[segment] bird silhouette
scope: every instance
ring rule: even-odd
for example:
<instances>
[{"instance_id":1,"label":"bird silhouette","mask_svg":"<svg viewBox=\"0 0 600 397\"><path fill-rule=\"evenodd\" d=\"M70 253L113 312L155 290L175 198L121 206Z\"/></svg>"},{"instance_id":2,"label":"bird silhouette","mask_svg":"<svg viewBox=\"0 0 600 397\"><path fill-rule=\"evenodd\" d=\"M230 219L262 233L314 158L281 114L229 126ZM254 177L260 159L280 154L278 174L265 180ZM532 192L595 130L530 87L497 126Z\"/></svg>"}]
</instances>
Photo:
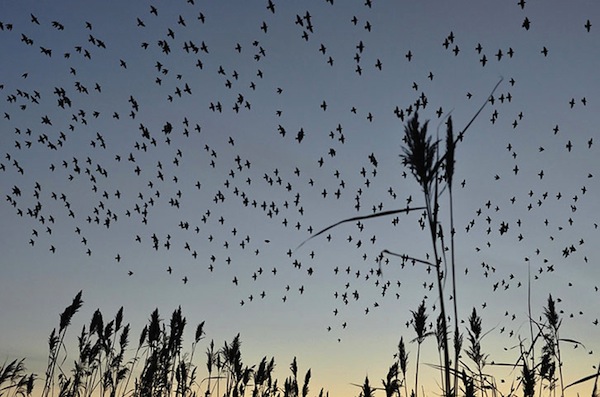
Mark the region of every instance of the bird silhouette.
<instances>
[{"instance_id":1,"label":"bird silhouette","mask_svg":"<svg viewBox=\"0 0 600 397\"><path fill-rule=\"evenodd\" d=\"M167 13L153 5L135 6L117 23L106 15L48 14L35 5L10 12L23 17L0 25L0 41L7 50L7 66L0 72L5 156L0 163L0 174L5 192L5 228L33 254L48 256L58 269L62 255L73 255L89 264L119 263L135 283L152 273L149 264L158 263L163 278L176 273L183 284L200 285L224 280L240 311L273 301L310 301L321 279L335 292L325 312L340 319L326 329L333 334L351 323L350 309L373 315L390 300L401 306L409 294L431 295L437 286L433 268L418 261L435 262L418 243L429 222L426 216L415 213L414 219L399 214L346 224L316 236L313 247L289 248L344 216L367 216L419 205L422 193L412 185L411 170L396 161L404 146L393 131L402 131L416 113L440 120L429 125L430 132L447 127L450 114L457 122L476 100L486 103L479 135L460 134L459 180L462 210L467 214L452 232L440 222L438 230L446 255L449 236L456 234L469 253L469 263L484 259L486 267L459 267L459 276L502 298L529 284L528 274L511 261L506 268L494 262L518 250L534 268L533 284L560 279L569 263L593 263L593 231L597 229L590 211L597 184L592 167L596 152L592 133L568 119L593 120L594 96L590 86L577 84L562 92L551 84L533 84L534 79L557 67L556 58L570 66L576 58L554 43L538 11L530 8L505 25L506 33L491 44L476 28L451 21L443 35L431 30L433 47L418 39L405 48L378 35L398 32L376 13L399 8L368 1L350 5L285 4L271 0L247 14L233 8L227 18L210 6L174 1ZM592 30L589 15L574 21L565 16L565 33L582 40L569 50L588 60ZM471 77L481 75L482 71L510 76L490 97ZM398 245L416 257L380 255L395 233L402 236ZM564 75L566 85L588 77L583 60L576 65L579 75ZM489 311L505 302L483 298L474 303ZM571 110L568 117L551 108L546 99ZM449 190L441 173L437 182L441 198ZM432 139L441 154L446 140L436 135ZM520 0L515 13L525 9L525 1ZM135 262L149 262L148 268L136 267ZM505 323L503 337L512 331ZM330 262L330 251L340 255ZM514 319L527 318L519 311Z\"/></svg>"}]
</instances>

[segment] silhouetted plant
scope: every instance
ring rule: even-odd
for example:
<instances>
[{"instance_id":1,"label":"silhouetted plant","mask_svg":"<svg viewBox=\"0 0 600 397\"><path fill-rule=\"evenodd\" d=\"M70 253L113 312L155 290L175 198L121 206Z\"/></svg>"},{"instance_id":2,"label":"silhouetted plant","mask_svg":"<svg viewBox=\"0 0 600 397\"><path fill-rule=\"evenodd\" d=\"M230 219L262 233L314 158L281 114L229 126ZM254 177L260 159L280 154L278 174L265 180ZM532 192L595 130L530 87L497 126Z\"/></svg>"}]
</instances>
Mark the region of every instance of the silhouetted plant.
<instances>
[{"instance_id":1,"label":"silhouetted plant","mask_svg":"<svg viewBox=\"0 0 600 397\"><path fill-rule=\"evenodd\" d=\"M375 389L373 389L370 385L369 380L367 375L363 384L361 387L361 391L359 395L359 397L373 397L374 395Z\"/></svg>"},{"instance_id":2,"label":"silhouetted plant","mask_svg":"<svg viewBox=\"0 0 600 397\"><path fill-rule=\"evenodd\" d=\"M42 392L42 397L47 397L50 393L54 394L55 380L55 372L58 360L58 356L60 352L64 347L64 339L67 329L71 322L73 315L79 310L83 303L81 299L82 291L80 291L75 297L72 302L60 315L59 330L53 329L49 338L49 355L44 388Z\"/></svg>"},{"instance_id":3,"label":"silhouetted plant","mask_svg":"<svg viewBox=\"0 0 600 397\"><path fill-rule=\"evenodd\" d=\"M405 396L408 396L408 390L407 386L406 377L408 362L408 353L406 350L404 342L401 336L398 346L397 359L398 364L403 376L402 383L404 386L405 392Z\"/></svg>"},{"instance_id":4,"label":"silhouetted plant","mask_svg":"<svg viewBox=\"0 0 600 397\"><path fill-rule=\"evenodd\" d=\"M33 389L35 377L33 374L27 374L24 364L24 359L19 360L15 359L9 363L0 364L0 396L14 396L21 395L19 396L31 395Z\"/></svg>"},{"instance_id":5,"label":"silhouetted plant","mask_svg":"<svg viewBox=\"0 0 600 397\"><path fill-rule=\"evenodd\" d=\"M284 397L299 397L298 369L296 357L295 357L290 365L290 369L292 373L292 376L286 379L284 385ZM306 397L308 393L309 388L309 384L311 376L311 370L309 369L306 373L304 378L304 382L302 388L302 397Z\"/></svg>"},{"instance_id":6,"label":"silhouetted plant","mask_svg":"<svg viewBox=\"0 0 600 397\"><path fill-rule=\"evenodd\" d=\"M564 386L560 348L559 330L561 323L558 314L556 310L555 303L551 295L548 296L547 305L544 309L544 314L550 331L549 334L543 334L546 341L546 352L553 354L558 364L558 369L561 391L561 396L564 396Z\"/></svg>"},{"instance_id":7,"label":"silhouetted plant","mask_svg":"<svg viewBox=\"0 0 600 397\"><path fill-rule=\"evenodd\" d=\"M440 164L437 160L438 141L432 141L432 137L428 133L428 120L421 126L418 119L418 113L415 113L413 117L408 121L405 127L405 134L403 140L406 146L402 148L404 153L401 156L404 165L408 167L426 195L432 194L432 185L435 181L438 175Z\"/></svg>"},{"instance_id":8,"label":"silhouetted plant","mask_svg":"<svg viewBox=\"0 0 600 397\"><path fill-rule=\"evenodd\" d=\"M269 362L266 357L263 357L257 369L253 373L253 378L254 388L252 392L252 397L265 397L270 395L270 392L274 386L272 376L275 366L275 362L273 357Z\"/></svg>"},{"instance_id":9,"label":"silhouetted plant","mask_svg":"<svg viewBox=\"0 0 600 397\"><path fill-rule=\"evenodd\" d=\"M457 143L462 140L465 132L487 104L487 99L463 130L454 138L452 119L448 117L446 140L446 152L440 156L439 138L435 140L428 132L428 121L420 124L417 112L405 123L401 158L404 165L408 167L422 191L424 199L424 207L409 207L345 219L327 227L312 235L298 246L299 248L308 241L344 223L418 211L424 211L424 217L419 221L428 228L432 245L433 257L432 261L412 257L405 254L398 254L386 249L382 251L379 260L385 255L399 256L403 262L408 261L422 264L435 271L439 305L439 321L437 338L442 356L442 389L445 396L454 396L457 390L459 357L462 339L459 333L455 270L453 205L452 200L452 184L454 175L455 153ZM454 362L449 358L449 332L447 324L446 297L444 286L447 275L445 273L449 263L452 276L452 295L454 314ZM439 221L440 197L446 187L450 197L450 248L444 242L444 229ZM492 95L502 80L501 78L489 95ZM446 257L446 250L450 250L450 261ZM454 380L453 384L451 380L452 373ZM439 186L445 182L445 186Z\"/></svg>"},{"instance_id":10,"label":"silhouetted plant","mask_svg":"<svg viewBox=\"0 0 600 397\"><path fill-rule=\"evenodd\" d=\"M184 333L187 322L180 307L173 312L168 325L161 318L157 308L152 312L148 322L141 331L137 346L131 358L127 359L126 354L129 341L130 326L123 323L123 308L119 309L114 319L105 324L100 309L95 311L88 327L84 326L78 337L78 355L70 371L63 366L69 356L64 343L64 336L73 316L82 305L81 291L62 314L58 334L56 329L52 331L46 382L43 390L44 396L77 397L105 396L116 397L168 397L194 397L198 395L204 381L208 384L203 394L207 397L244 397L250 389L253 397L308 397L311 374L310 368L305 374L301 389L298 380L298 365L295 357L290 367L293 375L286 379L284 388L279 388L277 380L273 378L275 360L264 357L258 365L247 365L242 362L240 334L236 335L231 342L225 342L221 349L215 349L214 341L210 342L207 351L207 377L200 382L196 382L198 368L194 363L194 354L198 344L205 338L203 321L196 328L190 351L186 353L183 348ZM0 367L0 397L7 395L30 395L33 388L34 375L25 375L22 359ZM318 397L324 397L325 393L322 388ZM140 361L142 365L140 370L135 369ZM59 360L59 348L64 357ZM133 385L129 386L132 377Z\"/></svg>"},{"instance_id":11,"label":"silhouetted plant","mask_svg":"<svg viewBox=\"0 0 600 397\"><path fill-rule=\"evenodd\" d=\"M208 377L206 378L207 382L207 388L204 395L209 396L211 392L211 382L212 378L213 368L218 367L217 363L218 357L217 359L217 354L214 349L214 341L211 341L209 346L206 352L206 366L208 373Z\"/></svg>"},{"instance_id":12,"label":"silhouetted plant","mask_svg":"<svg viewBox=\"0 0 600 397\"><path fill-rule=\"evenodd\" d=\"M398 362L394 362L390 367L387 374L386 379L382 379L383 388L387 397L392 397L395 395L400 396L400 388L402 383L398 377L399 373Z\"/></svg>"},{"instance_id":13,"label":"silhouetted plant","mask_svg":"<svg viewBox=\"0 0 600 397\"><path fill-rule=\"evenodd\" d=\"M88 327L84 326L78 337L78 355L70 371L63 366L69 356L64 342L67 329L75 313L79 310L83 303L80 292L61 315L59 329L51 332L48 365L42 396L89 397L97 395L114 397L197 396L204 381L209 382L204 396L243 397L250 389L252 397L308 397L311 372L308 368L300 388L297 360L295 356L290 366L291 376L285 379L283 388L279 388L273 376L275 360L264 357L258 365L247 366L242 362L240 335L236 335L232 341L217 350L212 340L207 349L207 377L199 383L195 382L197 369L193 362L194 352L198 343L205 338L203 321L197 326L190 353L183 351L183 337L187 321L179 308L173 312L168 326L161 320L158 310L153 311L147 324L142 330L133 357L127 359L130 325L123 322L123 308L119 309L113 320L105 324L100 309L95 311ZM521 387L525 396L533 396L539 378L540 396L545 383L550 395L554 395L556 388L556 366L561 364L559 346L561 342L582 345L575 340L559 337L560 319L553 297L549 296L547 305L544 309L545 323L531 322L540 329L526 349L520 338L521 352L515 364L500 364L520 369L520 375L513 384L508 395L512 395ZM470 397L491 391L493 397L499 393L493 378L483 372L487 357L480 344L485 335L479 315L474 308L468 320L467 332L469 345L465 353L477 366L472 371L463 361L461 371L456 378L462 381L464 395ZM361 387L360 396L373 396L378 389L386 393L386 397L401 396L401 389L404 384L405 397L409 396L406 380L409 354L401 336L395 358L380 388L372 387L367 376ZM24 360L15 360L0 367L0 397L32 395L35 375L25 373ZM415 371L415 388L410 395L417 396L420 359L420 346L433 332L427 330L427 314L423 300L416 311L412 311L414 329L417 335L413 341L418 343ZM571 387L593 380L592 396L597 397L597 382L600 374L598 370L567 385L560 382L561 396ZM531 365L535 344L544 339L540 363ZM435 337L442 334L438 317ZM136 364L142 361L142 371L136 371ZM321 389L318 397L329 396ZM130 389L129 382L133 376L134 384ZM224 393L219 386L225 382Z\"/></svg>"},{"instance_id":14,"label":"silhouetted plant","mask_svg":"<svg viewBox=\"0 0 600 397\"><path fill-rule=\"evenodd\" d=\"M147 396L160 396L173 394L184 396L190 394L191 386L195 383L196 369L191 361L196 344L204 337L203 328L204 322L198 325L192 347L192 354L188 356L182 354L183 335L186 323L186 319L182 315L180 306L172 314L168 330L161 320L157 309L152 313L147 330L142 331L141 340L146 339L146 354L144 366L140 379L136 384L134 395Z\"/></svg>"},{"instance_id":15,"label":"silhouetted plant","mask_svg":"<svg viewBox=\"0 0 600 397\"><path fill-rule=\"evenodd\" d=\"M428 316L426 312L425 302L423 300L416 311L411 311L413 319L412 325L414 330L417 335L411 342L417 342L417 353L415 375L415 387L413 391L414 393L418 393L418 379L420 359L420 348L426 337L432 335L432 333L426 331L426 323Z\"/></svg>"},{"instance_id":16,"label":"silhouetted plant","mask_svg":"<svg viewBox=\"0 0 600 397\"><path fill-rule=\"evenodd\" d=\"M473 377L469 375L467 375L466 371L463 369L461 378L463 382L464 390L464 396L467 397L475 397L475 383Z\"/></svg>"},{"instance_id":17,"label":"silhouetted plant","mask_svg":"<svg viewBox=\"0 0 600 397\"><path fill-rule=\"evenodd\" d=\"M454 318L454 350L455 354L454 359L454 380L453 385L457 389L458 365L462 342L462 338L459 332L457 288L456 277L455 248L454 205L453 207L453 178L455 166L455 158L456 142L454 136L452 118L448 117L447 123L446 144L445 163L444 161L445 174L444 174L448 190L449 207L450 237L450 258L452 278L452 290ZM440 237L443 239L443 232Z\"/></svg>"},{"instance_id":18,"label":"silhouetted plant","mask_svg":"<svg viewBox=\"0 0 600 397\"><path fill-rule=\"evenodd\" d=\"M539 370L539 374L541 381L541 387L547 387L550 395L555 389L555 372L556 366L553 358L554 350L554 345L552 340L547 340L545 344L542 349L542 355ZM543 385L544 380L547 384L547 386Z\"/></svg>"},{"instance_id":19,"label":"silhouetted plant","mask_svg":"<svg viewBox=\"0 0 600 397\"><path fill-rule=\"evenodd\" d=\"M421 261L435 270L440 309L440 319L438 340L443 358L443 388L445 395L449 396L453 394L450 380L452 371L448 345L448 330L446 319L445 295L443 285L445 274L443 264L446 260L445 254L441 257L439 252L445 253L443 237L443 230L439 222L439 185L442 165L446 167L446 171L443 175L448 185L452 181L454 166L454 155L455 143L453 139L452 123L450 117L448 122L447 153L440 159L438 146L440 141L432 141L432 137L428 133L428 121L421 125L418 120L418 113L415 113L405 126L404 143L402 158L403 164L409 168L421 188L425 203L425 218L430 234L433 252L433 262ZM454 295L455 315L456 318L456 290L453 286ZM452 261L451 266L454 275L454 265ZM455 335L459 332L455 326ZM454 356L458 357L458 351ZM453 228L451 234L453 237Z\"/></svg>"},{"instance_id":20,"label":"silhouetted plant","mask_svg":"<svg viewBox=\"0 0 600 397\"><path fill-rule=\"evenodd\" d=\"M479 380L479 389L483 391L485 388L483 369L486 364L487 355L482 352L481 341L484 335L482 333L482 321L475 308L474 307L468 321L469 325L468 332L468 347L465 354L475 363L476 369L473 371L477 373Z\"/></svg>"},{"instance_id":21,"label":"silhouetted plant","mask_svg":"<svg viewBox=\"0 0 600 397\"><path fill-rule=\"evenodd\" d=\"M535 372L528 367L527 360L523 360L522 369L522 384L524 397L534 397L535 391Z\"/></svg>"}]
</instances>

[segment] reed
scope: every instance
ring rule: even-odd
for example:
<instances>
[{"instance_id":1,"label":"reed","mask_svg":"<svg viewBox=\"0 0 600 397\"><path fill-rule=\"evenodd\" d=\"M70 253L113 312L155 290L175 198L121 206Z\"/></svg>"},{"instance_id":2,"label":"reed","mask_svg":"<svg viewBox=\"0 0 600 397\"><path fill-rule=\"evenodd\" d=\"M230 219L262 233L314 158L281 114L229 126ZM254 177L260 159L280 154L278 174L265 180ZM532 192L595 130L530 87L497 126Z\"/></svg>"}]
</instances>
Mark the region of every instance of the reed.
<instances>
[{"instance_id":1,"label":"reed","mask_svg":"<svg viewBox=\"0 0 600 397\"><path fill-rule=\"evenodd\" d=\"M419 395L419 375L421 346L428 335L435 334L440 356L440 365L431 365L439 370L441 379L441 394L446 397L467 396L494 396L502 395L493 376L486 372L491 360L483 349L483 339L489 331L483 332L483 321L474 307L467 321L467 328L461 332L458 314L459 300L457 296L453 188L457 145L464 139L465 133L486 105L486 100L463 130L455 134L451 116L447 118L446 127L445 148L441 148L443 140L429 133L429 121L421 122L417 111L404 125L403 146L400 156L405 167L409 170L422 193L422 205L358 216L341 220L313 234L299 246L331 229L348 222L360 221L417 211L423 214L419 221L422 228L427 228L431 243L431 251L425 259L410 256L386 249L381 252L380 260L386 255L399 257L402 261L425 266L436 276L438 310L435 332L426 332L425 325L427 315L424 301L420 304L416 311L411 311L413 328L417 336L410 342L416 342L415 384L410 396ZM536 390L548 390L549 395L554 395L558 391L561 397L565 397L565 390L575 385L594 380L594 390L591 395L596 395L596 383L600 372L594 373L566 385L560 346L565 343L581 345L578 341L561 337L559 331L561 322L551 295L543 312L544 322L537 322L533 319L531 303L531 283L528 288L529 341L520 339L520 353L513 363L493 363L498 366L508 366L520 371L520 375L512 381L509 396L520 388L525 396L533 396ZM402 388L406 397L409 393L406 379L408 357L402 337L396 355L396 377L401 374L402 378L392 388L391 375L382 381L386 395L401 395ZM367 377L361 387L361 396L373 392ZM441 213L443 209L447 211L449 225L443 225ZM541 360L536 360L536 351L543 342ZM444 209L441 200L446 193L449 204ZM467 347L463 350L464 331L467 335ZM490 98L503 79L499 80L490 93ZM445 289L446 281L450 281L451 293ZM452 301L452 310L447 309L447 301ZM464 351L470 362L461 359ZM453 341L452 355L449 348L451 337ZM453 330L449 328L448 321L453 321ZM450 236L449 241L445 239L446 234Z\"/></svg>"},{"instance_id":2,"label":"reed","mask_svg":"<svg viewBox=\"0 0 600 397\"><path fill-rule=\"evenodd\" d=\"M419 386L418 380L420 357L420 351L422 343L424 342L426 337L432 335L432 333L426 331L426 327L428 315L426 313L425 301L422 301L416 311L411 311L413 319L412 325L414 330L417 335L411 342L417 342L417 353L415 375L415 386L412 393L416 395L418 394Z\"/></svg>"},{"instance_id":3,"label":"reed","mask_svg":"<svg viewBox=\"0 0 600 397\"><path fill-rule=\"evenodd\" d=\"M16 359L10 362L6 362L0 366L0 396L8 396L6 397L31 395L33 389L35 378L35 374L27 374L23 359Z\"/></svg>"},{"instance_id":4,"label":"reed","mask_svg":"<svg viewBox=\"0 0 600 397\"><path fill-rule=\"evenodd\" d=\"M242 360L241 339L239 333L230 341L225 341L222 347L217 349L213 339L207 344L206 357L206 376L199 378L201 367L195 363L195 351L205 339L204 322L197 324L189 350L184 348L184 338L187 322L180 307L173 311L168 322L162 319L157 308L152 312L147 323L142 329L136 349L129 349L130 324L124 324L124 311L122 306L110 321L106 322L100 308L95 311L88 325L84 325L77 338L77 353L75 359L71 359L65 342L72 319L83 304L81 290L60 316L59 328L52 331L49 340L49 355L44 384L40 395L46 397L87 397L98 396L121 397L195 397L199 395L225 397L309 397L311 373L310 368L301 379L296 358L290 364L291 375L284 380L282 388L274 377L275 359L265 357L257 364L246 365ZM26 373L23 359L0 365L0 397L31 396L34 390L35 375ZM319 393L320 397L329 396L322 388Z\"/></svg>"},{"instance_id":5,"label":"reed","mask_svg":"<svg viewBox=\"0 0 600 397\"><path fill-rule=\"evenodd\" d=\"M77 338L77 354L74 360L70 358L65 339L73 317L83 304L81 291L60 316L59 328L52 331L50 336L48 367L40 396L67 397L109 396L114 397L195 397L202 394L206 397L309 397L312 372L309 368L302 377L295 357L289 367L291 373L280 386L274 377L275 359L264 357L256 364L248 365L242 361L241 338L239 334L216 349L214 339L207 343L206 377L199 378L200 367L194 361L194 351L206 338L203 321L196 326L190 349L184 349L184 338L187 322L180 307L173 312L168 322L162 319L158 310L154 310L140 334L137 348L129 349L130 325L124 323L124 311L121 307L112 319L105 323L100 308L95 311L89 324L83 327ZM525 397L540 395L556 396L557 391L563 397L572 386L594 381L591 397L598 397L597 381L600 376L600 370L566 384L560 346L565 343L584 347L580 342L560 335L561 319L554 300L550 294L540 320L529 319L538 331L530 341L520 340L520 353L513 363L494 363L485 352L482 341L488 332L484 331L482 319L474 307L466 324L467 344L464 353L471 363L460 360L457 377L463 386L456 385L456 394L467 397L486 396L514 396L520 390ZM393 362L381 383L382 387L374 387L367 376L362 384L354 384L360 388L359 397L374 396L382 391L386 397L416 396L425 392L419 382L420 348L428 337L435 334L440 347L440 319L435 332L427 330L427 310L424 301L411 314L417 349L414 365L415 384L409 395L407 381L410 355L401 336ZM23 359L0 364L0 397L29 396L33 394L36 375L27 373ZM511 382L509 394L502 394L492 375L485 370L490 363L497 366L508 366L518 371L519 375ZM540 361L535 360L536 346L542 344ZM444 373L444 363L442 359L440 365L430 365ZM317 396L324 397L330 395L321 388Z\"/></svg>"}]
</instances>

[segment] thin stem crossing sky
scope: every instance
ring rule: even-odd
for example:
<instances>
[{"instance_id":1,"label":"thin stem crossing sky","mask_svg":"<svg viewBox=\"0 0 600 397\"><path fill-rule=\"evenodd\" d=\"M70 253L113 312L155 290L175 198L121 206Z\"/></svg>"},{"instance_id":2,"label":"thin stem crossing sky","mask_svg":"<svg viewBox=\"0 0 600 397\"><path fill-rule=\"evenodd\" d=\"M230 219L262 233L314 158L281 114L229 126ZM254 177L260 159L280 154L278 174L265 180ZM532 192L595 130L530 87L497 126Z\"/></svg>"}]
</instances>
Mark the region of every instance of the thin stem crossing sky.
<instances>
[{"instance_id":1,"label":"thin stem crossing sky","mask_svg":"<svg viewBox=\"0 0 600 397\"><path fill-rule=\"evenodd\" d=\"M386 374L401 335L407 341L414 338L410 313L424 300L433 320L439 310L434 275L424 264L381 253L386 250L427 262L432 254L428 233L418 212L344 223L296 247L321 229L347 218L424 205L421 190L401 161L404 125L417 112L434 137L444 140L447 117L451 114L456 132L463 129L486 100L487 104L457 145L454 195L459 316L466 321L474 306L482 316L489 362L515 362L520 340L529 339L527 287L531 278L532 317L538 321L549 294L557 299L563 322L560 334L584 344L565 347L565 377L572 381L594 372L598 361L599 204L600 46L600 5L595 1L430 1L408 2L375 0L245 1L11 1L0 2L0 186L4 197L0 206L0 360L26 356L29 369L42 373L47 359L47 337L62 310L80 289L85 303L75 329L88 321L96 307L113 314L121 305L134 329L141 329L154 307L166 316L179 305L191 324L206 320L206 333L219 344L240 332L246 361L257 362L264 356L276 356L282 378L294 355L302 368L312 368L315 394L319 385L335 395L359 394L356 386L368 374L375 382ZM419 373L431 395L439 391L439 375L424 366ZM434 338L421 346L421 363L439 364ZM490 366L499 379L514 379L516 374ZM444 197L441 210L447 227L447 202Z\"/></svg>"}]
</instances>

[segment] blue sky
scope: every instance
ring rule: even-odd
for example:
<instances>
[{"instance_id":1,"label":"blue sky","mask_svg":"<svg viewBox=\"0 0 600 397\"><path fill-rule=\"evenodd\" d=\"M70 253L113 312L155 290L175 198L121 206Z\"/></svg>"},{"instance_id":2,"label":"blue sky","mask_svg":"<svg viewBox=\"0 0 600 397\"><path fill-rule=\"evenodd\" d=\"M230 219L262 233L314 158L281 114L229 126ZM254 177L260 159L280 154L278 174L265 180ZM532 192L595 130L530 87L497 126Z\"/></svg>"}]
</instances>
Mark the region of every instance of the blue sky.
<instances>
[{"instance_id":1,"label":"blue sky","mask_svg":"<svg viewBox=\"0 0 600 397\"><path fill-rule=\"evenodd\" d=\"M434 133L451 111L456 131L465 127L501 78L493 99L470 127L458 148L456 179L465 185L455 190L459 317L466 319L473 306L482 314L490 360L507 363L515 359L519 336L528 339L527 276L531 268L533 317L539 317L549 293L561 300L563 336L581 341L586 348L567 349L566 379L574 380L593 372L597 363L598 271L598 129L599 7L594 1L506 2L402 2L324 1L276 2L273 14L266 2L155 2L156 16L147 2L66 2L8 1L0 3L0 70L2 166L0 172L2 194L0 240L0 358L27 357L28 367L42 374L46 360L46 339L61 311L80 289L86 304L76 318L73 335L98 307L108 316L122 306L137 333L156 306L165 318L180 304L191 325L206 320L208 336L219 345L241 332L245 362L258 362L262 356L275 356L282 379L294 355L302 368L313 368L313 391L325 386L334 395L359 394L351 383L360 383L366 374L378 380L385 375L400 337L413 339L413 329L405 327L411 312L425 298L430 313L437 301L433 274L390 257L380 278L370 274L382 249L424 258L430 251L429 235L419 227L417 215L401 215L395 227L393 217L343 225L295 250L311 233L347 217L421 204L420 190L401 163L403 122L393 111L397 108L407 114L418 98L427 97L427 106L418 113ZM438 363L433 339L425 344L422 362ZM344 304L339 295L356 291L360 298ZM62 88L72 105L57 106ZM26 213L39 202L42 208L35 218ZM384 297L380 286L389 281L391 286ZM508 233L498 233L503 222L509 225ZM158 44L168 42L168 55ZM515 376L498 371L498 378Z\"/></svg>"}]
</instances>

